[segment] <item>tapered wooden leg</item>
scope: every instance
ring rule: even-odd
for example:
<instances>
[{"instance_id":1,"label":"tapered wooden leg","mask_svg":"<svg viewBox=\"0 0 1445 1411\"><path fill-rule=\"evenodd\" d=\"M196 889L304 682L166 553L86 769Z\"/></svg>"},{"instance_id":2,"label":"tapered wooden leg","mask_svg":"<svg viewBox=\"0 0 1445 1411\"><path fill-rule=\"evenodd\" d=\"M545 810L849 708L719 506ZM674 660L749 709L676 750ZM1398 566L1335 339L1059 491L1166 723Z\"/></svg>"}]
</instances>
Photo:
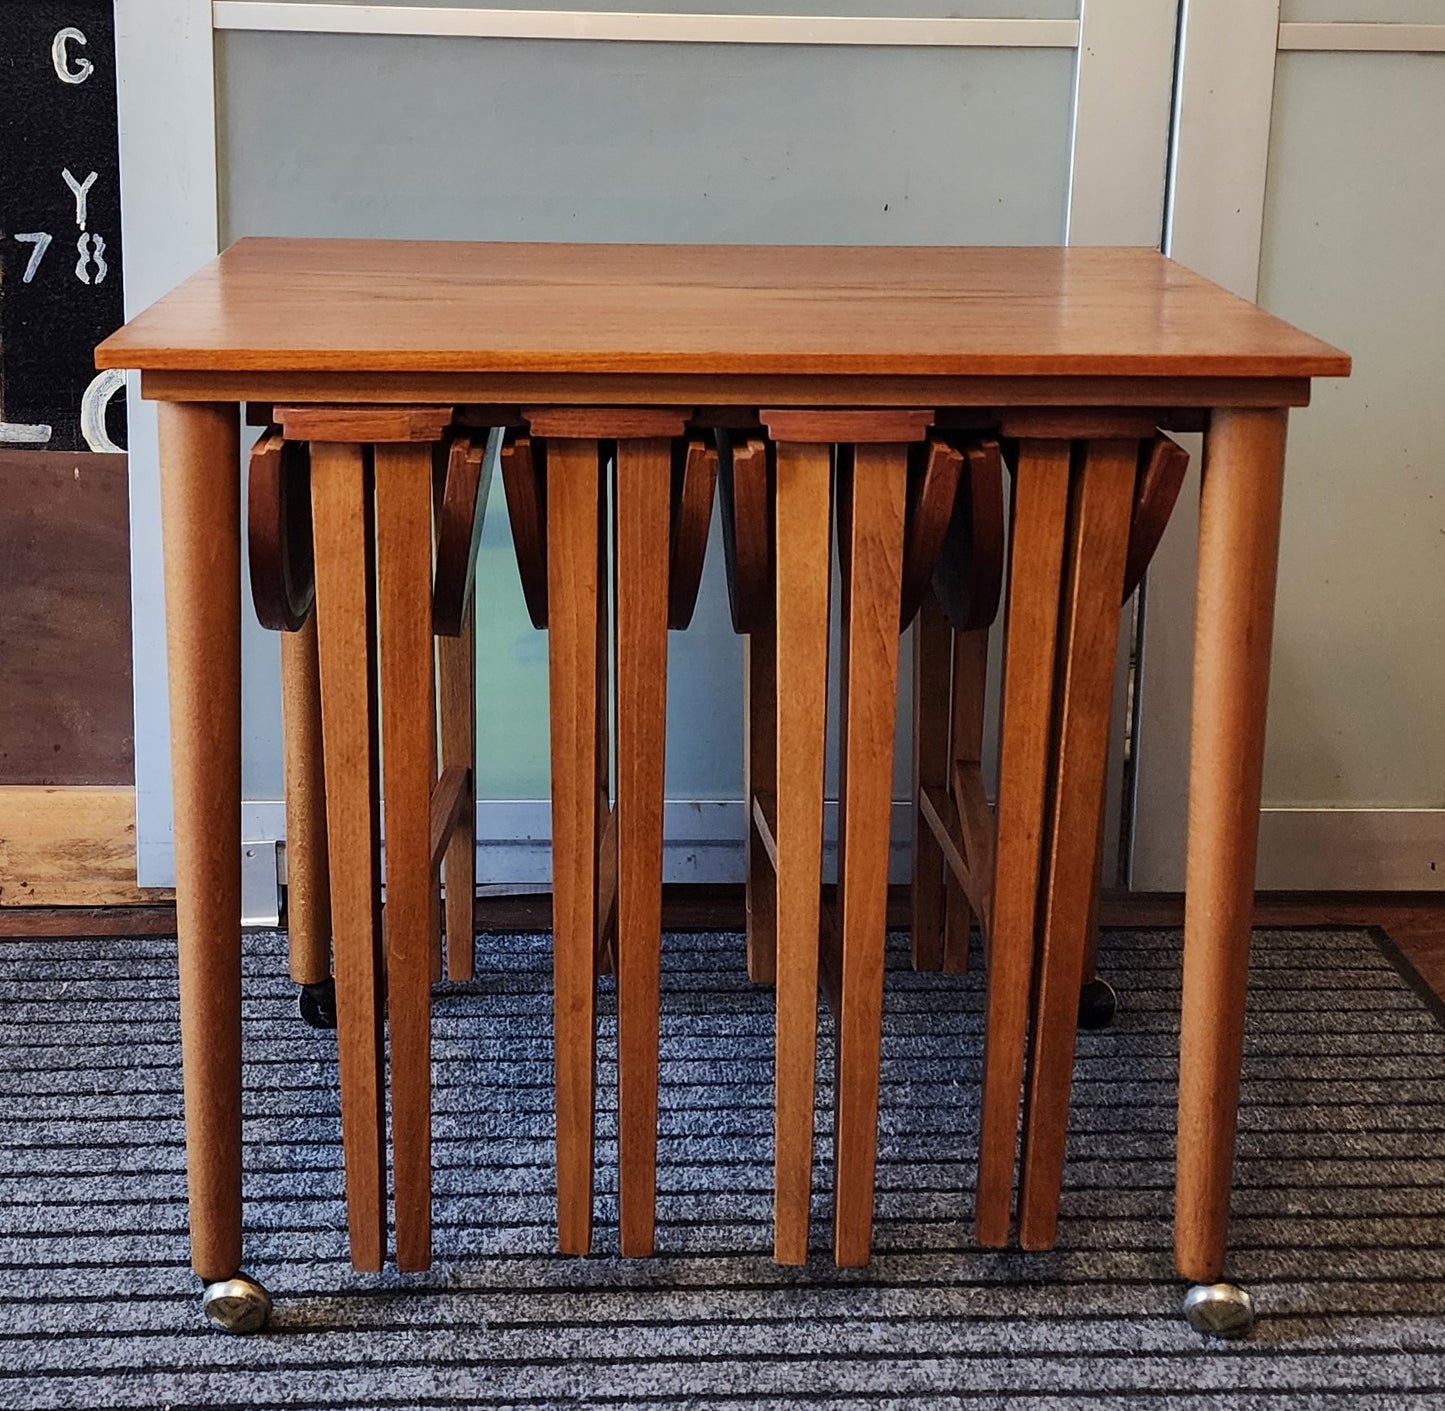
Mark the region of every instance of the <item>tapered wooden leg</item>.
<instances>
[{"instance_id":1,"label":"tapered wooden leg","mask_svg":"<svg viewBox=\"0 0 1445 1411\"><path fill-rule=\"evenodd\" d=\"M937 597L931 590L925 594L912 631L913 673L913 763L914 837L911 886L912 910L912 964L916 970L937 971L943 963L943 902L946 870L943 853L923 813L922 796L925 786L948 791L950 668L952 635Z\"/></svg>"},{"instance_id":2,"label":"tapered wooden leg","mask_svg":"<svg viewBox=\"0 0 1445 1411\"><path fill-rule=\"evenodd\" d=\"M1064 442L1028 441L1022 445L1014 480L998 796L996 866L988 970L976 1205L977 1238L984 1247L1003 1247L1008 1239L1019 1112L1034 961L1036 912L1049 769L1050 727L1061 571L1068 502L1070 447Z\"/></svg>"},{"instance_id":3,"label":"tapered wooden leg","mask_svg":"<svg viewBox=\"0 0 1445 1411\"><path fill-rule=\"evenodd\" d=\"M468 770L468 783L461 818L448 844L444 861L447 976L454 981L468 981L474 976L474 911L476 883L476 806L475 600L467 606L460 636L437 638L442 768L460 765Z\"/></svg>"},{"instance_id":4,"label":"tapered wooden leg","mask_svg":"<svg viewBox=\"0 0 1445 1411\"><path fill-rule=\"evenodd\" d=\"M300 985L323 983L331 975L331 927L320 685L315 612L297 632L281 633L281 665L285 787L288 940L291 979Z\"/></svg>"},{"instance_id":5,"label":"tapered wooden leg","mask_svg":"<svg viewBox=\"0 0 1445 1411\"><path fill-rule=\"evenodd\" d=\"M826 446L782 444L777 448L775 513L776 579L775 585L776 847L775 1260L786 1265L807 1262L814 1120L824 765L828 660L830 568L830 452Z\"/></svg>"},{"instance_id":6,"label":"tapered wooden leg","mask_svg":"<svg viewBox=\"0 0 1445 1411\"><path fill-rule=\"evenodd\" d=\"M950 758L949 783L952 788L955 765L975 769L981 766L984 733L989 639L987 627L953 635L952 715L950 727ZM951 974L965 974L968 964L972 911L962 888L950 872L948 880L943 961L944 972ZM985 918L979 918L986 939Z\"/></svg>"},{"instance_id":7,"label":"tapered wooden leg","mask_svg":"<svg viewBox=\"0 0 1445 1411\"><path fill-rule=\"evenodd\" d=\"M863 1266L870 1254L876 1148L881 1029L899 648L898 630L906 488L906 449L901 446L857 446L854 468L840 477L839 494L850 498L850 552L845 556L843 636L839 850L839 928L841 948L841 983L836 1055L834 1254L839 1266Z\"/></svg>"},{"instance_id":8,"label":"tapered wooden leg","mask_svg":"<svg viewBox=\"0 0 1445 1411\"><path fill-rule=\"evenodd\" d=\"M620 1248L623 1256L648 1256L653 1252L656 1173L661 917L671 459L669 441L658 439L619 442L616 465L616 731L618 876L617 939Z\"/></svg>"},{"instance_id":9,"label":"tapered wooden leg","mask_svg":"<svg viewBox=\"0 0 1445 1411\"><path fill-rule=\"evenodd\" d=\"M375 635L373 479L360 445L317 443L312 446L311 473L319 657L321 678L328 842L339 864L330 870L339 1067L349 1232L353 1266L360 1270L379 1271L385 1256L386 1232L382 1018L383 972L380 941L379 802Z\"/></svg>"},{"instance_id":10,"label":"tapered wooden leg","mask_svg":"<svg viewBox=\"0 0 1445 1411\"><path fill-rule=\"evenodd\" d=\"M1044 911L1026 1091L1019 1202L1019 1240L1024 1249L1048 1249L1054 1245L1063 1172L1080 988L1097 876L1119 613L1137 457L1136 442L1104 440L1091 443L1072 489L1063 613L1055 775L1044 887Z\"/></svg>"},{"instance_id":11,"label":"tapered wooden leg","mask_svg":"<svg viewBox=\"0 0 1445 1411\"><path fill-rule=\"evenodd\" d=\"M1175 1253L1178 1271L1199 1284L1218 1280L1224 1267L1241 1060L1274 604L1287 413L1282 410L1214 411L1205 441L1199 540L1182 1011Z\"/></svg>"},{"instance_id":12,"label":"tapered wooden leg","mask_svg":"<svg viewBox=\"0 0 1445 1411\"><path fill-rule=\"evenodd\" d=\"M431 1057L430 1008L433 897L430 843L430 805L436 762L433 638L431 627L432 526L430 445L377 445L375 463L386 872L385 936L397 1264L403 1270L425 1270L431 1260Z\"/></svg>"},{"instance_id":13,"label":"tapered wooden leg","mask_svg":"<svg viewBox=\"0 0 1445 1411\"><path fill-rule=\"evenodd\" d=\"M240 544L238 408L230 404L160 404L159 419L175 838L179 977L192 1266L206 1282L232 1278L240 1268L242 1240L240 854Z\"/></svg>"},{"instance_id":14,"label":"tapered wooden leg","mask_svg":"<svg viewBox=\"0 0 1445 1411\"><path fill-rule=\"evenodd\" d=\"M596 776L598 615L600 588L598 525L600 485L597 444L592 441L556 440L549 445L547 530L554 938L554 1041L559 1249L568 1254L587 1254L591 1238L595 1052L595 942L598 847Z\"/></svg>"},{"instance_id":15,"label":"tapered wooden leg","mask_svg":"<svg viewBox=\"0 0 1445 1411\"><path fill-rule=\"evenodd\" d=\"M777 799L777 742L776 627L771 621L756 628L745 640L745 700L746 704L744 801L747 813L745 842L747 970L752 981L762 984L774 983L776 975L777 897L775 872L758 835L751 804L758 792Z\"/></svg>"}]
</instances>

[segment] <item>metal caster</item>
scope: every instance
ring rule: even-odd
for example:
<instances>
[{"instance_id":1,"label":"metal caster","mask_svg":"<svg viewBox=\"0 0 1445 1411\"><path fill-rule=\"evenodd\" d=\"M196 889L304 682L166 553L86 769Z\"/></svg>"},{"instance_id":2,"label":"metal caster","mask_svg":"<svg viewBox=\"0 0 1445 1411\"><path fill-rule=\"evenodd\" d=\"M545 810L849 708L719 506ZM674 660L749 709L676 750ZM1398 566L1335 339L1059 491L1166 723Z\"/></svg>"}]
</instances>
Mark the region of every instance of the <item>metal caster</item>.
<instances>
[{"instance_id":1,"label":"metal caster","mask_svg":"<svg viewBox=\"0 0 1445 1411\"><path fill-rule=\"evenodd\" d=\"M1193 1286L1186 1295L1183 1304L1184 1317L1195 1331L1208 1336L1231 1339L1241 1338L1251 1332L1255 1319L1254 1301L1247 1291L1231 1283L1219 1282L1214 1284Z\"/></svg>"},{"instance_id":2,"label":"metal caster","mask_svg":"<svg viewBox=\"0 0 1445 1411\"><path fill-rule=\"evenodd\" d=\"M213 1283L205 1288L202 1299L203 1311L211 1323L229 1333L246 1335L264 1329L272 1312L272 1301L264 1286L242 1273L230 1279Z\"/></svg>"},{"instance_id":3,"label":"metal caster","mask_svg":"<svg viewBox=\"0 0 1445 1411\"><path fill-rule=\"evenodd\" d=\"M303 1020L310 1026L317 1029L335 1030L337 1025L335 987L333 978L302 986L298 998L298 1009Z\"/></svg>"},{"instance_id":4,"label":"metal caster","mask_svg":"<svg viewBox=\"0 0 1445 1411\"><path fill-rule=\"evenodd\" d=\"M1082 985L1080 993L1078 1019L1079 1028L1092 1031L1110 1027L1115 1017L1117 1006L1117 994L1107 981L1096 977Z\"/></svg>"}]
</instances>

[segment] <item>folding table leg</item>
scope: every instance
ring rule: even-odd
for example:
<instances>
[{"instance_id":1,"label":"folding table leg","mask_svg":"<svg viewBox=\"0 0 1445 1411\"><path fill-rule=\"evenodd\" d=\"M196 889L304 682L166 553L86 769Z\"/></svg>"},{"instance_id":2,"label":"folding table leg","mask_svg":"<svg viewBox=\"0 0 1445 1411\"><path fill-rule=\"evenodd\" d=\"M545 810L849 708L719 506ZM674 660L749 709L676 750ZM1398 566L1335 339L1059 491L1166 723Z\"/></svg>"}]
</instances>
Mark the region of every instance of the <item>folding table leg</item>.
<instances>
[{"instance_id":1,"label":"folding table leg","mask_svg":"<svg viewBox=\"0 0 1445 1411\"><path fill-rule=\"evenodd\" d=\"M896 706L906 473L905 445L857 445L852 470L840 473L839 500L847 499L849 549L844 555L839 861L839 926L841 963L836 1072L834 1254L839 1266L861 1266L869 1259L873 1205Z\"/></svg>"},{"instance_id":2,"label":"folding table leg","mask_svg":"<svg viewBox=\"0 0 1445 1411\"><path fill-rule=\"evenodd\" d=\"M1020 1166L1019 1239L1025 1249L1049 1249L1054 1244L1063 1171L1080 988L1097 879L1120 598L1128 540L1138 443L1130 440L1091 441L1072 487L1066 567L1054 789L1048 830L1042 925Z\"/></svg>"},{"instance_id":3,"label":"folding table leg","mask_svg":"<svg viewBox=\"0 0 1445 1411\"><path fill-rule=\"evenodd\" d=\"M819 935L830 574L831 457L827 446L783 444L777 446L775 514L774 682L776 758L776 914L775 1179L774 1258L783 1265L807 1262L814 1127Z\"/></svg>"},{"instance_id":4,"label":"folding table leg","mask_svg":"<svg viewBox=\"0 0 1445 1411\"><path fill-rule=\"evenodd\" d=\"M596 790L598 711L598 613L602 593L598 524L601 488L597 441L560 439L549 447L547 529L554 938L554 1042L559 1248L567 1254L587 1254L591 1241L595 1068L595 942L599 829Z\"/></svg>"},{"instance_id":5,"label":"folding table leg","mask_svg":"<svg viewBox=\"0 0 1445 1411\"><path fill-rule=\"evenodd\" d=\"M989 629L985 627L953 634L952 701L949 754L949 785L951 789L959 766L977 770L981 764L985 722ZM971 926L974 918L966 895L950 869L947 879L945 927L942 967L948 974L961 974L967 971ZM978 918L986 944L988 931L985 917ZM959 809L963 809L963 799L955 799Z\"/></svg>"},{"instance_id":6,"label":"folding table leg","mask_svg":"<svg viewBox=\"0 0 1445 1411\"><path fill-rule=\"evenodd\" d=\"M914 839L911 887L912 899L912 964L916 970L937 971L943 964L943 902L947 870L943 853L925 818L922 801L924 787L948 791L949 727L952 634L937 597L931 590L925 593L912 633L913 673L913 761Z\"/></svg>"},{"instance_id":7,"label":"folding table leg","mask_svg":"<svg viewBox=\"0 0 1445 1411\"><path fill-rule=\"evenodd\" d=\"M1051 709L1061 570L1069 492L1070 447L1067 441L1023 441L1014 480L997 816L996 864L988 966L985 1037L976 1194L977 1239L982 1246L1003 1247L1008 1241L1019 1112L1034 961L1036 913L1049 770Z\"/></svg>"},{"instance_id":8,"label":"folding table leg","mask_svg":"<svg viewBox=\"0 0 1445 1411\"><path fill-rule=\"evenodd\" d=\"M646 1256L653 1253L656 1179L661 917L671 465L671 442L661 438L619 441L616 460L616 683L617 945L620 1245L623 1256Z\"/></svg>"},{"instance_id":9,"label":"folding table leg","mask_svg":"<svg viewBox=\"0 0 1445 1411\"><path fill-rule=\"evenodd\" d=\"M288 940L291 979L302 986L324 986L331 978L331 926L319 666L316 616L314 611L297 632L280 633L285 780Z\"/></svg>"},{"instance_id":10,"label":"folding table leg","mask_svg":"<svg viewBox=\"0 0 1445 1411\"><path fill-rule=\"evenodd\" d=\"M382 1014L383 972L380 938L380 845L376 692L373 477L361 445L323 442L312 444L311 468L318 636L321 676L328 840L334 855L347 863L330 870L342 1124L352 1265L359 1270L380 1271L386 1248L386 1204Z\"/></svg>"},{"instance_id":11,"label":"folding table leg","mask_svg":"<svg viewBox=\"0 0 1445 1411\"><path fill-rule=\"evenodd\" d=\"M442 767L463 766L468 772L468 783L460 821L451 836L444 858L446 957L447 978L457 982L473 979L475 942L474 913L476 885L476 792L475 601L468 604L459 637L438 637L437 642Z\"/></svg>"},{"instance_id":12,"label":"folding table leg","mask_svg":"<svg viewBox=\"0 0 1445 1411\"><path fill-rule=\"evenodd\" d=\"M748 816L745 821L746 948L749 977L757 984L773 983L776 977L777 887L775 870L762 845L752 813L754 798L761 793L776 801L778 765L777 732L777 690L776 627L771 619L758 625L744 639L746 725L745 730L744 798Z\"/></svg>"},{"instance_id":13,"label":"folding table leg","mask_svg":"<svg viewBox=\"0 0 1445 1411\"><path fill-rule=\"evenodd\" d=\"M385 933L397 1267L412 1271L428 1268L431 1258L431 1060L430 999L434 893L431 864L430 807L436 760L433 637L431 624L432 524L430 445L385 444L375 446L376 529L380 630L380 710L382 722L386 865Z\"/></svg>"}]
</instances>

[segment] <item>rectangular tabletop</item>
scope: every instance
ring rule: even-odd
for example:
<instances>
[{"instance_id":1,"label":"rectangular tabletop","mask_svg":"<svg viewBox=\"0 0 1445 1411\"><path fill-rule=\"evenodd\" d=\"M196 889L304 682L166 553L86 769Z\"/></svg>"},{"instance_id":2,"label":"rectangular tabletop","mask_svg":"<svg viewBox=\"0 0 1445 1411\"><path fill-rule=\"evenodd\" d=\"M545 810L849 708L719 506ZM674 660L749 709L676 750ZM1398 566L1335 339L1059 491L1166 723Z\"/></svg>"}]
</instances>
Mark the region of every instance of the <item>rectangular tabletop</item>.
<instances>
[{"instance_id":1,"label":"rectangular tabletop","mask_svg":"<svg viewBox=\"0 0 1445 1411\"><path fill-rule=\"evenodd\" d=\"M455 385L456 391L541 386L561 377L642 379L659 391L717 380L872 378L891 379L1301 379L1349 372L1347 356L1149 249L590 245L247 238L238 243L99 346L96 364L183 377L147 377L147 391L236 387L251 379L302 390L293 374L321 374L316 386L341 388L360 374L393 374L387 388Z\"/></svg>"}]
</instances>

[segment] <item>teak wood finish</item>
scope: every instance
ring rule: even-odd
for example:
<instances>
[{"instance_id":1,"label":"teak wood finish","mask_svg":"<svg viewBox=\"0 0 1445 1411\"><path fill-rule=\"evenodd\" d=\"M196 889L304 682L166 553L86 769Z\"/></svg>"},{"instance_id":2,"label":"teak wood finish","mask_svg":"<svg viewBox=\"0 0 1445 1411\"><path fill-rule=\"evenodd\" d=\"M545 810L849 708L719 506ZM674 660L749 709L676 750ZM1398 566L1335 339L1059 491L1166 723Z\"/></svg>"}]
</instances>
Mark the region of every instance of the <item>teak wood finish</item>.
<instances>
[{"instance_id":1,"label":"teak wood finish","mask_svg":"<svg viewBox=\"0 0 1445 1411\"><path fill-rule=\"evenodd\" d=\"M1176 1262L1193 1279L1222 1273L1238 1076L1286 409L1307 402L1311 377L1347 375L1349 358L1150 251L509 245L246 239L99 346L97 366L140 369L143 395L162 401L162 459L193 1263L209 1279L234 1274L240 1259L238 859L239 711L237 402L449 408L481 403L545 409L724 407L746 416L759 408L1011 413L1054 408L1206 413L1191 787ZM548 466L547 527L553 703L558 1018L592 1034L597 863L597 459L581 453ZM778 971L806 978L818 930L816 877L788 866L789 842L820 824L821 732L811 709L826 652L826 580L817 543L827 501L827 447L803 445L777 463L779 659L790 675L757 693L776 699L779 772L776 793ZM1057 601L1066 540L1067 465L1036 426L1024 443L1016 499L1002 769L1032 798L1032 818L1001 816L993 919L1032 937L1021 871L1042 853L1041 750L1019 712L1050 688L1056 637L1041 600ZM586 1249L590 1232L590 1135L592 1073L592 1041L557 1051L562 1248ZM852 622L890 620L873 676L897 647L903 472L883 466L861 522L890 528L856 563L849 589ZM353 997L343 1053L348 1160L370 1166L373 1188L353 1201L354 1238L380 1255L380 1160L365 1111L379 1094ZM314 528L358 558L366 540L357 457L324 441L313 447ZM354 722L336 722L347 759L331 763L332 720L326 707L329 842L364 850L375 830L360 796L375 750ZM1012 1158L1016 1103L997 1094L1021 1079L1021 1054L990 1058L984 1130ZM351 929L363 963L375 921L373 881L363 869L347 890L333 885L333 924ZM375 669L363 642L329 639L321 611L321 680ZM876 878L886 837L852 812L845 866ZM1008 1182L982 1192L993 1238L1007 1235ZM852 688L853 729L881 730L872 692ZM989 1015L1015 1022L1030 1001L1015 985ZM842 932L874 924L871 903L843 903ZM350 573L336 586L365 613L366 584ZM872 963L843 935L843 966ZM651 882L639 879L631 893L649 916ZM1018 553L1021 534L1042 559Z\"/></svg>"}]
</instances>

